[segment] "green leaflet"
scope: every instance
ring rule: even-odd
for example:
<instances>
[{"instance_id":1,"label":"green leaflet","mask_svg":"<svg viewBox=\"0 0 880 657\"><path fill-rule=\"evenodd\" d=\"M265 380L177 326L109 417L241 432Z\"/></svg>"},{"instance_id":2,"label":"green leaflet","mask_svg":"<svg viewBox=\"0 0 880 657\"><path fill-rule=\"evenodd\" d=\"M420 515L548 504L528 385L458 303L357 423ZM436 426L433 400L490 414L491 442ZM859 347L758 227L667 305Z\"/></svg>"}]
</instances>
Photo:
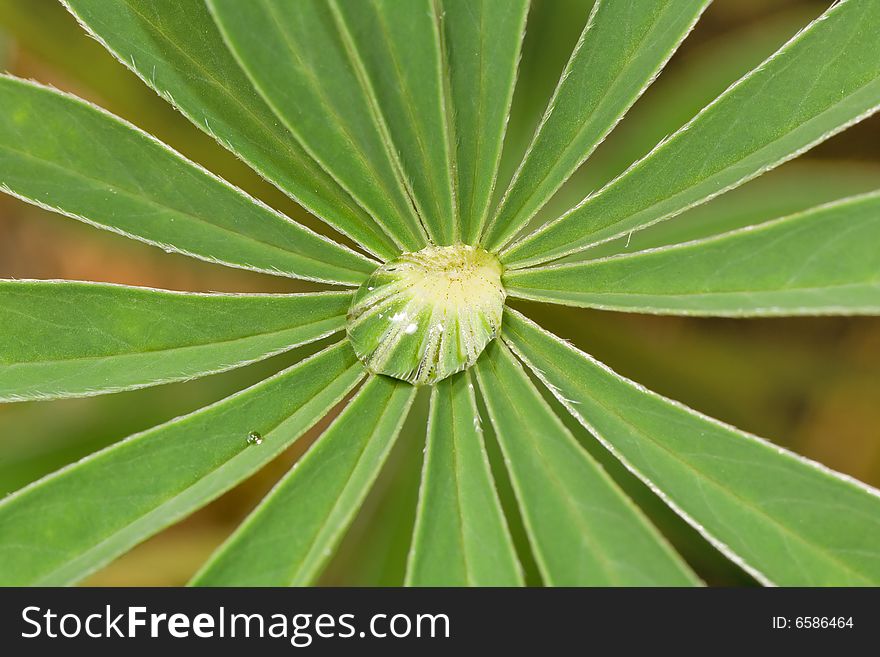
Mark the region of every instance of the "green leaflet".
<instances>
[{"instance_id":1,"label":"green leaflet","mask_svg":"<svg viewBox=\"0 0 880 657\"><path fill-rule=\"evenodd\" d=\"M738 185L799 154L873 112L880 106L880 56L876 47L876 35L880 29L880 2L840 1L777 52L705 108L686 125L620 176L558 219L505 249L501 259L510 267L517 268L546 262L670 217Z\"/></svg>"},{"instance_id":2,"label":"green leaflet","mask_svg":"<svg viewBox=\"0 0 880 657\"><path fill-rule=\"evenodd\" d=\"M269 379L213 405L121 441L47 477L0 501L0 585L62 585L76 582L145 539L224 493L271 460L329 411L363 376L363 371L350 347L343 341ZM249 433L258 432L262 437L261 444L248 444Z\"/></svg>"},{"instance_id":3,"label":"green leaflet","mask_svg":"<svg viewBox=\"0 0 880 657\"><path fill-rule=\"evenodd\" d=\"M331 7L338 16L340 24L369 79L395 148L399 155L404 179L410 187L413 199L429 235L435 244L451 244L458 239L457 225L454 221L454 198L452 157L453 139L451 122L452 108L447 108L446 65L435 0L385 0L373 2L331 0Z\"/></svg>"},{"instance_id":4,"label":"green leaflet","mask_svg":"<svg viewBox=\"0 0 880 657\"><path fill-rule=\"evenodd\" d=\"M79 99L37 84L3 75L0 84L0 189L31 203L133 238L204 260L248 270L333 283L358 285L375 266L375 262L312 232L246 195L131 125Z\"/></svg>"},{"instance_id":5,"label":"green leaflet","mask_svg":"<svg viewBox=\"0 0 880 657\"><path fill-rule=\"evenodd\" d=\"M456 142L457 225L463 242L473 244L478 240L487 217L497 174L516 79L516 75L529 4L529 0L442 0L443 23L451 92L452 107L446 110L454 113Z\"/></svg>"},{"instance_id":6,"label":"green leaflet","mask_svg":"<svg viewBox=\"0 0 880 657\"><path fill-rule=\"evenodd\" d=\"M671 245L709 237L748 226L753 226L788 215L806 211L816 206L830 203L843 198L872 192L877 188L880 177L880 166L863 162L813 159L796 160L769 172L707 203L690 209L672 221L659 222L647 228L598 245L569 257L578 260L591 259Z\"/></svg>"},{"instance_id":7,"label":"green leaflet","mask_svg":"<svg viewBox=\"0 0 880 657\"><path fill-rule=\"evenodd\" d=\"M506 314L504 338L578 420L641 479L733 561L764 583L784 586L873 585L880 583L880 492L751 435L704 416L635 384L533 324L514 310Z\"/></svg>"},{"instance_id":8,"label":"green leaflet","mask_svg":"<svg viewBox=\"0 0 880 657\"><path fill-rule=\"evenodd\" d=\"M407 569L406 584L412 586L522 586L523 577L496 491L484 445L470 372L463 372L433 386L426 449L416 524Z\"/></svg>"},{"instance_id":9,"label":"green leaflet","mask_svg":"<svg viewBox=\"0 0 880 657\"><path fill-rule=\"evenodd\" d=\"M104 284L60 281L0 281L0 401L11 401L93 395L181 380L234 368L321 338L342 329L352 293L340 292L293 295L250 295L182 293Z\"/></svg>"},{"instance_id":10,"label":"green leaflet","mask_svg":"<svg viewBox=\"0 0 880 657\"><path fill-rule=\"evenodd\" d=\"M426 237L408 192L398 158L363 64L339 15L326 0L256 0L249 2L234 0L208 0L210 8L229 46L256 87L286 126L294 133L305 148L372 216L403 251L415 251L426 245Z\"/></svg>"},{"instance_id":11,"label":"green leaflet","mask_svg":"<svg viewBox=\"0 0 880 657\"><path fill-rule=\"evenodd\" d=\"M549 102L545 114L529 147L481 241L488 250L496 250L505 244L527 224L559 188L588 157L653 80L695 24L710 0L598 0L593 7L592 14Z\"/></svg>"},{"instance_id":12,"label":"green leaflet","mask_svg":"<svg viewBox=\"0 0 880 657\"><path fill-rule=\"evenodd\" d=\"M714 316L854 314L880 314L880 191L826 205L799 214L703 240L592 261L512 271L505 276L505 286L511 296L571 305L641 312Z\"/></svg>"},{"instance_id":13,"label":"green leaflet","mask_svg":"<svg viewBox=\"0 0 880 657\"><path fill-rule=\"evenodd\" d=\"M621 586L694 585L699 581L636 507L579 444L551 410L507 348L496 340L487 347L487 354L476 365L477 378L508 468L538 565L547 586L617 585Z\"/></svg>"},{"instance_id":14,"label":"green leaflet","mask_svg":"<svg viewBox=\"0 0 880 657\"><path fill-rule=\"evenodd\" d=\"M320 573L367 494L395 441L415 395L415 387L383 376L371 376L350 403L311 449L277 485L194 578L191 584L203 586L287 586L311 584Z\"/></svg>"},{"instance_id":15,"label":"green leaflet","mask_svg":"<svg viewBox=\"0 0 880 657\"><path fill-rule=\"evenodd\" d=\"M204 3L190 0L120 0L108 3L104 0L62 0L83 26L126 66L136 73L144 82L181 111L198 127L245 161L262 176L327 223L356 240L366 249L384 259L397 253L395 244L354 200L311 158L256 91L227 48Z\"/></svg>"},{"instance_id":16,"label":"green leaflet","mask_svg":"<svg viewBox=\"0 0 880 657\"><path fill-rule=\"evenodd\" d=\"M331 560L316 581L317 586L404 586L407 555L411 541L415 519L424 446L423 432L429 417L429 395L417 393L401 430L401 437L392 449L378 479L369 492L351 525L339 543Z\"/></svg>"}]
</instances>

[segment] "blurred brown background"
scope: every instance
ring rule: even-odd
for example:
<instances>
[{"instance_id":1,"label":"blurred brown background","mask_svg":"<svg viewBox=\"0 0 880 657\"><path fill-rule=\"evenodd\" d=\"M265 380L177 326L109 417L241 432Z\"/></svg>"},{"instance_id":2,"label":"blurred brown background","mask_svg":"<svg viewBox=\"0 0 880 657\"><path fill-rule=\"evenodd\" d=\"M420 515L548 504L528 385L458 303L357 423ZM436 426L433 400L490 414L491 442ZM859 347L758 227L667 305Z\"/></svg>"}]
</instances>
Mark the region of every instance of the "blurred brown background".
<instances>
[{"instance_id":1,"label":"blurred brown background","mask_svg":"<svg viewBox=\"0 0 880 657\"><path fill-rule=\"evenodd\" d=\"M623 373L660 392L876 486L880 484L880 318L737 320L654 317L521 305L531 316ZM774 50L831 3L806 0L716 0L660 78L546 211L550 214L567 207L615 175ZM155 134L181 152L314 228L320 225L181 117L84 33L56 0L0 0L0 69L48 83L90 99ZM2 495L122 437L197 408L251 384L303 355L302 349L246 368L192 382L97 398L0 406L0 491ZM0 200L0 277L81 279L197 291L301 291L305 284L205 264L130 241L2 196ZM772 173L673 221L751 223L880 186L880 117L873 117ZM383 475L325 577L325 584L400 584L415 504L426 411L422 399ZM90 584L162 585L183 583L221 540L228 534L318 433L314 430L268 468L184 522L154 537L89 580ZM501 180L512 172L589 12L590 0L533 0ZM711 584L749 584L749 580L612 463L609 467ZM586 445L604 459L585 431L574 427ZM503 479L499 482L509 507L509 492Z\"/></svg>"}]
</instances>

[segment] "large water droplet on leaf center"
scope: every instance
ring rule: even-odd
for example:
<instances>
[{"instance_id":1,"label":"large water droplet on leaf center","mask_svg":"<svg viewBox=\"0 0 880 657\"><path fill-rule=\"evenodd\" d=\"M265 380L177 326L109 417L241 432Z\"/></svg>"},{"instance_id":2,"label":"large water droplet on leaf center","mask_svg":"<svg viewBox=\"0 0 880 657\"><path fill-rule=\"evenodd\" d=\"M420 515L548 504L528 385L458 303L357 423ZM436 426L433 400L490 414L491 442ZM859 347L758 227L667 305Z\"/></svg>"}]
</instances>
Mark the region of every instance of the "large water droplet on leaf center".
<instances>
[{"instance_id":1,"label":"large water droplet on leaf center","mask_svg":"<svg viewBox=\"0 0 880 657\"><path fill-rule=\"evenodd\" d=\"M417 252L404 254L378 268L356 293L348 314L347 333L356 352L369 371L404 380L417 385L433 383L471 366L500 329L506 294L501 282L502 267L495 257L480 248L459 244L451 246L428 247Z\"/></svg>"}]
</instances>

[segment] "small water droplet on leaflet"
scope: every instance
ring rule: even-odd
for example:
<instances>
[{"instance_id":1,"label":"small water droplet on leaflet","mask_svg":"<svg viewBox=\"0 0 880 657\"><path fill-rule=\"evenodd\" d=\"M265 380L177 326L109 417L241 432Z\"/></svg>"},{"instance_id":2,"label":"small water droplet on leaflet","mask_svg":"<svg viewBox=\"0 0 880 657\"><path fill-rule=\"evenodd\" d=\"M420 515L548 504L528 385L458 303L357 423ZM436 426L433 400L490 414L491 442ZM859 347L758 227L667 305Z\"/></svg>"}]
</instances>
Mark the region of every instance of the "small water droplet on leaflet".
<instances>
[{"instance_id":1,"label":"small water droplet on leaflet","mask_svg":"<svg viewBox=\"0 0 880 657\"><path fill-rule=\"evenodd\" d=\"M258 445L262 444L263 440L263 436L259 433L255 431L251 431L247 437L247 443L250 445Z\"/></svg>"}]
</instances>

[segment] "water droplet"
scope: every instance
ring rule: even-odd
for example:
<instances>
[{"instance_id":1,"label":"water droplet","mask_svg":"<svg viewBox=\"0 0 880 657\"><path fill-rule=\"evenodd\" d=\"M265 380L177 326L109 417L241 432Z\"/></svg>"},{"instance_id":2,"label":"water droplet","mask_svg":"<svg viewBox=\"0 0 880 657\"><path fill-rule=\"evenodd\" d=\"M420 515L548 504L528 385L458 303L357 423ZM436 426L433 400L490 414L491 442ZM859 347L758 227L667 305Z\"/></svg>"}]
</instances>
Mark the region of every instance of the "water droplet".
<instances>
[{"instance_id":1,"label":"water droplet","mask_svg":"<svg viewBox=\"0 0 880 657\"><path fill-rule=\"evenodd\" d=\"M247 437L247 443L250 445L258 445L262 444L263 440L263 436L259 433L255 431L250 431Z\"/></svg>"},{"instance_id":2,"label":"water droplet","mask_svg":"<svg viewBox=\"0 0 880 657\"><path fill-rule=\"evenodd\" d=\"M506 294L501 281L502 267L495 257L482 249L458 244L444 247L427 247L418 252L406 253L378 268L356 293L348 313L347 335L357 355L371 372L388 375L418 385L433 383L471 366L488 343L495 338L500 324Z\"/></svg>"}]
</instances>

